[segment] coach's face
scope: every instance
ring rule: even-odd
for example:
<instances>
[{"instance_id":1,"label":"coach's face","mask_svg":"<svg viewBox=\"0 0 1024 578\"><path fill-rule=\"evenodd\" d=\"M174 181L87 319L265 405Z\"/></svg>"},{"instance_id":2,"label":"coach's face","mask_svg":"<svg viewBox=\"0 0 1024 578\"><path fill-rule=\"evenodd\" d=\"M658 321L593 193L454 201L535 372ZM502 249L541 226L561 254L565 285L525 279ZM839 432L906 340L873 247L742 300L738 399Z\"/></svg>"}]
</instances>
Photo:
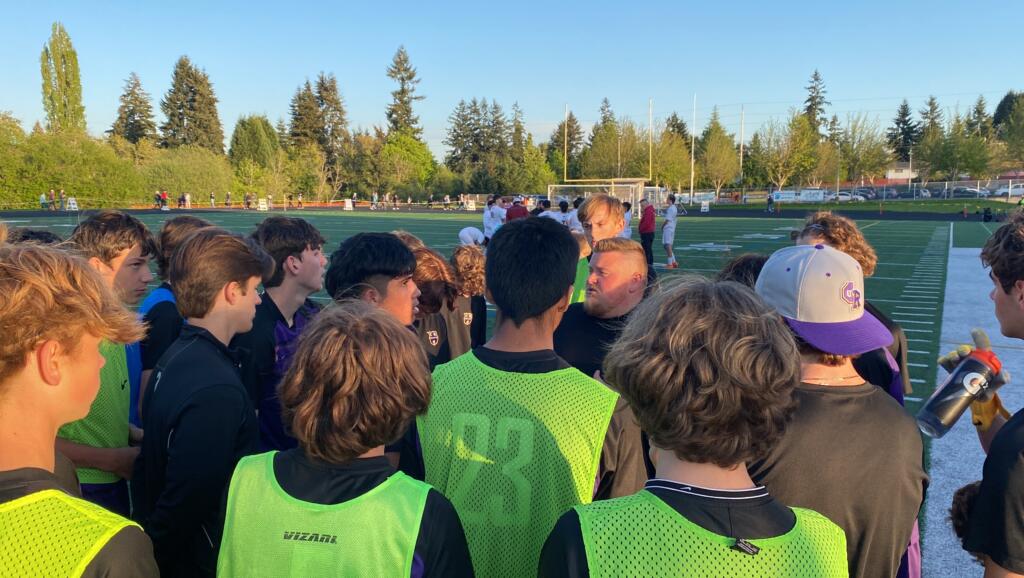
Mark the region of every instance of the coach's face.
<instances>
[{"instance_id":1,"label":"coach's face","mask_svg":"<svg viewBox=\"0 0 1024 578\"><path fill-rule=\"evenodd\" d=\"M622 316L632 310L642 299L646 281L646 277L642 270L642 256L616 251L594 253L589 264L590 274L588 278L584 309L589 315L604 319Z\"/></svg>"}]
</instances>

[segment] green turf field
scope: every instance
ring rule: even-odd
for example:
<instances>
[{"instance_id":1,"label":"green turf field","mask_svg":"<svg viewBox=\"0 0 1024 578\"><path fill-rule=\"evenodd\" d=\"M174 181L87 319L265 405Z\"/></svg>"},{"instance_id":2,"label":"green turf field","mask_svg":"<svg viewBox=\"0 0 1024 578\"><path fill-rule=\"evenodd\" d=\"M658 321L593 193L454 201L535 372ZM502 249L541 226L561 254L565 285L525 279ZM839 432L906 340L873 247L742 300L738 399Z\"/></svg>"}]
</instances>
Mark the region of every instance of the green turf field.
<instances>
[{"instance_id":1,"label":"green turf field","mask_svg":"<svg viewBox=\"0 0 1024 578\"><path fill-rule=\"evenodd\" d=\"M1003 210L1011 212L1017 208L1018 198L1009 203L1000 199L991 199L964 198L960 199L934 199L924 200L902 199L881 201L871 200L861 202L777 203L775 207L784 213L792 211L802 213L820 210L868 212L901 213L911 212L920 213L933 213L959 215L965 206L971 215L988 207L997 212ZM723 204L714 206L714 210L762 210L766 207L763 201L744 204ZM694 205L699 210L699 203Z\"/></svg>"},{"instance_id":2,"label":"green turf field","mask_svg":"<svg viewBox=\"0 0 1024 578\"><path fill-rule=\"evenodd\" d=\"M867 280L868 298L903 326L909 339L911 378L915 389L908 402L908 410L915 413L920 401L929 395L934 380L946 274L946 262L951 227L949 223L920 221L862 220L859 225L878 253L879 263L874 276ZM729 258L747 252L769 253L790 243L789 231L800 223L798 219L769 218L683 217L676 234L676 254L682 268L670 273L663 269L664 254L656 238L656 265L662 275L690 272L713 276ZM481 226L481 214L447 213L292 211L288 215L301 215L319 228L328 240L326 251L330 252L340 241L357 232L405 229L422 238L426 244L447 255L457 245L457 231L466 226ZM266 213L234 211L196 212L216 224L247 234ZM78 220L74 216L8 218L9 226L44 227L66 237ZM955 246L980 246L994 226L981 223L957 223L953 229ZM161 214L142 214L140 218L156 232L165 219L179 213L172 212ZM327 296L319 295L318 299L325 301Z\"/></svg>"}]
</instances>

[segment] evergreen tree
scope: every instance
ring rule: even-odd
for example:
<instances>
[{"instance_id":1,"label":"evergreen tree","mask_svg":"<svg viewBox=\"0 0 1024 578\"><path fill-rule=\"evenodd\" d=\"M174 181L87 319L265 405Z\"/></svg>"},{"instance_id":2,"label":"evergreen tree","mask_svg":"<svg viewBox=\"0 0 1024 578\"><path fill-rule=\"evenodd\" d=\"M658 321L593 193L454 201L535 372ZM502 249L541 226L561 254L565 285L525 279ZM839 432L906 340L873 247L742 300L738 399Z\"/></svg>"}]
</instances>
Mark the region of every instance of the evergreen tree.
<instances>
[{"instance_id":1,"label":"evergreen tree","mask_svg":"<svg viewBox=\"0 0 1024 578\"><path fill-rule=\"evenodd\" d=\"M223 155L223 130L216 108L217 100L207 74L193 65L187 56L182 56L176 63L172 78L172 84L161 103L161 108L168 120L160 127L162 136L161 146L171 148L186 145L195 145Z\"/></svg>"},{"instance_id":2,"label":"evergreen tree","mask_svg":"<svg viewBox=\"0 0 1024 578\"><path fill-rule=\"evenodd\" d=\"M320 113L320 119L322 123L319 139L319 143L326 156L329 165L339 164L345 144L349 137L348 130L347 114L338 88L336 79L333 74L327 75L320 73L316 85L316 98Z\"/></svg>"},{"instance_id":3,"label":"evergreen tree","mask_svg":"<svg viewBox=\"0 0 1024 578\"><path fill-rule=\"evenodd\" d=\"M603 131L607 131L610 133L617 133L618 128L616 119L609 100L606 96L602 100L599 111L599 120L593 127L591 132L589 144L593 145L594 139Z\"/></svg>"},{"instance_id":4,"label":"evergreen tree","mask_svg":"<svg viewBox=\"0 0 1024 578\"><path fill-rule=\"evenodd\" d=\"M484 134L484 151L496 155L500 158L504 158L509 153L509 144L510 128L501 106L496 101L492 100L491 105L486 108L487 113Z\"/></svg>"},{"instance_id":5,"label":"evergreen tree","mask_svg":"<svg viewBox=\"0 0 1024 578\"><path fill-rule=\"evenodd\" d=\"M934 96L929 96L924 109L919 111L921 118L920 128L923 135L924 134L938 131L940 134L942 131L943 119L943 114L937 100Z\"/></svg>"},{"instance_id":6,"label":"evergreen tree","mask_svg":"<svg viewBox=\"0 0 1024 578\"><path fill-rule=\"evenodd\" d=\"M691 137L686 123L683 119L679 117L677 113L673 111L666 121L666 129L678 135L682 140L686 142L688 147L691 141Z\"/></svg>"},{"instance_id":7,"label":"evergreen tree","mask_svg":"<svg viewBox=\"0 0 1024 578\"><path fill-rule=\"evenodd\" d=\"M269 168L274 160L279 149L279 144L276 132L266 117L261 115L241 117L236 124L232 137L229 152L229 159L235 167L239 167L243 162L250 162L263 169Z\"/></svg>"},{"instance_id":8,"label":"evergreen tree","mask_svg":"<svg viewBox=\"0 0 1024 578\"><path fill-rule=\"evenodd\" d=\"M320 107L311 84L308 80L298 88L290 103L291 120L289 134L292 145L300 147L312 144L319 146L324 124Z\"/></svg>"},{"instance_id":9,"label":"evergreen tree","mask_svg":"<svg viewBox=\"0 0 1024 578\"><path fill-rule=\"evenodd\" d=\"M578 120L570 110L567 119L558 124L551 135L547 149L547 161L553 172L561 178L564 168L563 161L566 150L568 151L567 168L569 178L580 178L580 156L584 143L583 131Z\"/></svg>"},{"instance_id":10,"label":"evergreen tree","mask_svg":"<svg viewBox=\"0 0 1024 578\"><path fill-rule=\"evenodd\" d=\"M833 114L828 123L827 130L827 140L835 146L839 145L842 139L843 131L839 121L837 115Z\"/></svg>"},{"instance_id":11,"label":"evergreen tree","mask_svg":"<svg viewBox=\"0 0 1024 578\"><path fill-rule=\"evenodd\" d=\"M463 98L449 116L449 124L445 138L443 142L448 148L444 163L453 173L463 173L471 163L473 140L472 122L470 108Z\"/></svg>"},{"instance_id":12,"label":"evergreen tree","mask_svg":"<svg viewBox=\"0 0 1024 578\"><path fill-rule=\"evenodd\" d=\"M283 118L279 118L275 126L275 130L280 147L284 150L290 149L291 143L288 126Z\"/></svg>"},{"instance_id":13,"label":"evergreen tree","mask_svg":"<svg viewBox=\"0 0 1024 578\"><path fill-rule=\"evenodd\" d=\"M998 103L993 115L993 126L997 129L1001 129L1010 116L1016 103L1024 97L1024 93L1020 93L1010 90Z\"/></svg>"},{"instance_id":14,"label":"evergreen tree","mask_svg":"<svg viewBox=\"0 0 1024 578\"><path fill-rule=\"evenodd\" d=\"M118 136L134 144L143 139L156 140L156 127L149 95L142 89L140 80L136 73L132 72L126 82L124 91L120 98L120 103L117 116L111 129L106 132Z\"/></svg>"},{"instance_id":15,"label":"evergreen tree","mask_svg":"<svg viewBox=\"0 0 1024 578\"><path fill-rule=\"evenodd\" d=\"M886 137L888 145L893 152L897 160L905 162L909 161L912 148L917 145L920 135L920 129L918 123L913 120L911 107L905 98L898 108L896 116L893 121L893 125L887 130Z\"/></svg>"},{"instance_id":16,"label":"evergreen tree","mask_svg":"<svg viewBox=\"0 0 1024 578\"><path fill-rule=\"evenodd\" d=\"M804 114L808 119L814 131L820 133L821 129L826 124L826 119L824 111L825 106L832 104L825 99L826 90L822 77L817 69L815 69L810 79L810 84L805 88L808 93L804 103Z\"/></svg>"},{"instance_id":17,"label":"evergreen tree","mask_svg":"<svg viewBox=\"0 0 1024 578\"><path fill-rule=\"evenodd\" d=\"M398 83L398 88L392 92L392 103L388 105L386 112L389 128L389 132L402 131L408 132L418 139L422 132L418 118L413 111L413 102L425 98L415 94L416 86L421 80L416 76L417 72L410 62L404 46L400 46L387 70L387 76Z\"/></svg>"},{"instance_id":18,"label":"evergreen tree","mask_svg":"<svg viewBox=\"0 0 1024 578\"><path fill-rule=\"evenodd\" d=\"M72 132L85 133L86 129L85 113L82 101L82 91L77 54L66 31L60 22L54 22L51 35L41 54L42 94L47 121L47 130L53 132Z\"/></svg>"},{"instance_id":19,"label":"evergreen tree","mask_svg":"<svg viewBox=\"0 0 1024 578\"><path fill-rule=\"evenodd\" d=\"M1019 164L1024 163L1024 100L1017 100L1003 122L1003 135L1006 145L1007 155L1013 161Z\"/></svg>"},{"instance_id":20,"label":"evergreen tree","mask_svg":"<svg viewBox=\"0 0 1024 578\"><path fill-rule=\"evenodd\" d=\"M527 145L527 136L523 120L523 113L517 103L513 103L512 112L511 143L511 154L513 159L518 163L523 164Z\"/></svg>"},{"instance_id":21,"label":"evergreen tree","mask_svg":"<svg viewBox=\"0 0 1024 578\"><path fill-rule=\"evenodd\" d=\"M971 111L965 120L965 127L968 133L986 139L991 136L993 124L992 117L987 114L987 104L983 95L979 95Z\"/></svg>"}]
</instances>

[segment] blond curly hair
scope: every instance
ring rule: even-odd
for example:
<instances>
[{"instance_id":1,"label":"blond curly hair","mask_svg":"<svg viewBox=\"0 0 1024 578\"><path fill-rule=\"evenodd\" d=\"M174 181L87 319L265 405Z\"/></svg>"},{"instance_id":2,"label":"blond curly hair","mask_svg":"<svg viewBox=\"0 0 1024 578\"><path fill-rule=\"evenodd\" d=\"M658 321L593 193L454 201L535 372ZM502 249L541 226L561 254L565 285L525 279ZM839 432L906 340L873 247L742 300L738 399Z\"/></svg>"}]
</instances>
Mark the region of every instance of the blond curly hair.
<instances>
[{"instance_id":1,"label":"blond curly hair","mask_svg":"<svg viewBox=\"0 0 1024 578\"><path fill-rule=\"evenodd\" d=\"M873 276L877 263L877 256L875 250L866 240L863 234L852 219L834 214L830 211L818 211L808 217L803 228L796 238L805 244L822 243L832 247L854 258L860 266L865 277Z\"/></svg>"}]
</instances>

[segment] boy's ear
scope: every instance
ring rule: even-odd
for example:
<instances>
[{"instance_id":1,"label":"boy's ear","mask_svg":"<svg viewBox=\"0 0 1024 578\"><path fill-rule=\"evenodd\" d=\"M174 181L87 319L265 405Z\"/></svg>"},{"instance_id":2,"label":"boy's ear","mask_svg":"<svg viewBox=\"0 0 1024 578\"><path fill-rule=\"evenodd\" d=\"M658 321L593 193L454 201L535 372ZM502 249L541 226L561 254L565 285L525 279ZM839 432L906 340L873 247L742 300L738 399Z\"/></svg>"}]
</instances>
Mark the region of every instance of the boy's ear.
<instances>
[{"instance_id":1,"label":"boy's ear","mask_svg":"<svg viewBox=\"0 0 1024 578\"><path fill-rule=\"evenodd\" d=\"M47 340L36 347L34 351L30 354L33 358L28 362L35 365L40 377L47 385L54 386L59 385L61 380L61 375L60 366L58 362L60 355L64 353L60 343L54 340Z\"/></svg>"},{"instance_id":2,"label":"boy's ear","mask_svg":"<svg viewBox=\"0 0 1024 578\"><path fill-rule=\"evenodd\" d=\"M231 281L224 286L221 292L224 299L228 305L235 305L239 300L243 293L244 287L236 281Z\"/></svg>"},{"instance_id":3,"label":"boy's ear","mask_svg":"<svg viewBox=\"0 0 1024 578\"><path fill-rule=\"evenodd\" d=\"M376 306L380 304L381 300L381 296L379 292L375 287L369 286L360 296L361 299L367 302Z\"/></svg>"}]
</instances>

